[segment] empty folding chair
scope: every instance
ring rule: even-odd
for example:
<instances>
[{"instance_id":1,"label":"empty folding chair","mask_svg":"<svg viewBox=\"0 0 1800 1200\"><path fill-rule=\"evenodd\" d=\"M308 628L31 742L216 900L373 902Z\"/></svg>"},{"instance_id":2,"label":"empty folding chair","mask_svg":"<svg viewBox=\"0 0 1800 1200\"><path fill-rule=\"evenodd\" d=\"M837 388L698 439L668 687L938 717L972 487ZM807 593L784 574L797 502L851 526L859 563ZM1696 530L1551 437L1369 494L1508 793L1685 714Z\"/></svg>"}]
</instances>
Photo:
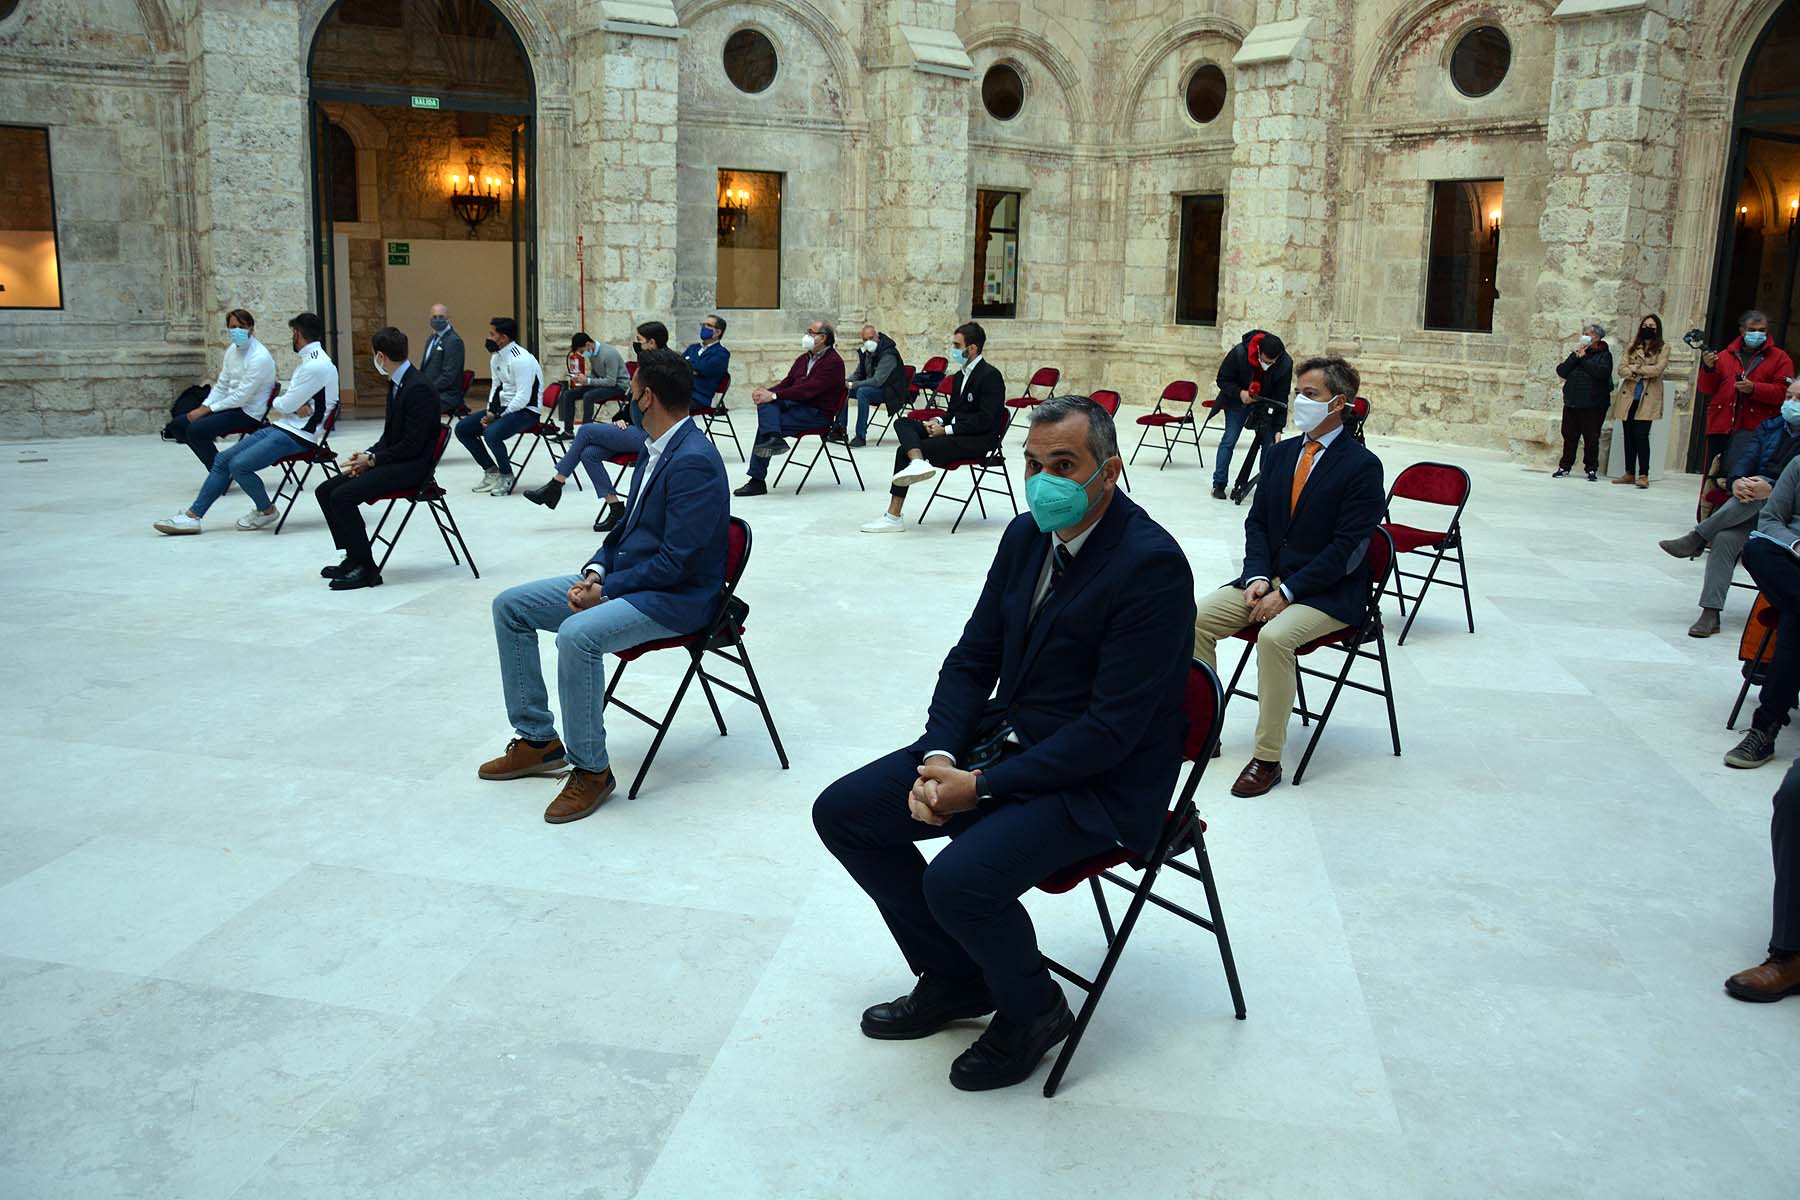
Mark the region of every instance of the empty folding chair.
<instances>
[{"instance_id":1,"label":"empty folding chair","mask_svg":"<svg viewBox=\"0 0 1800 1200\"><path fill-rule=\"evenodd\" d=\"M422 503L428 507L454 563L460 565L465 557L474 577L479 579L479 572L449 509L445 490L435 482L435 471L452 433L448 426L441 428L432 463L432 471L418 488L371 496L363 502L370 505L386 502L386 506L370 538L371 546L383 547L376 566L377 572L383 571L415 508ZM398 525L390 535L383 534L396 505L403 502L407 506ZM458 557L459 546L463 557Z\"/></svg>"},{"instance_id":2,"label":"empty folding chair","mask_svg":"<svg viewBox=\"0 0 1800 1200\"><path fill-rule=\"evenodd\" d=\"M1006 404L1011 408L1018 409L1033 407L1052 396L1060 380L1060 370L1052 367L1042 367L1033 372L1021 396L1007 400ZM1034 394L1034 389L1042 389L1042 394Z\"/></svg>"},{"instance_id":3,"label":"empty folding chair","mask_svg":"<svg viewBox=\"0 0 1800 1200\"><path fill-rule=\"evenodd\" d=\"M877 405L876 411L870 415L869 432L874 434L879 424L879 431L871 444L878 446L891 426L894 417L888 410L886 404ZM913 394L912 382L916 371L912 366L904 366L906 384L905 389L908 396Z\"/></svg>"},{"instance_id":4,"label":"empty folding chair","mask_svg":"<svg viewBox=\"0 0 1800 1200\"><path fill-rule=\"evenodd\" d=\"M1401 471L1391 487L1384 510L1384 527L1392 538L1397 554L1417 553L1432 559L1426 573L1408 573L1397 559L1392 580L1402 615L1407 617L1396 645L1403 645L1420 609L1426 592L1434 583L1462 591L1468 632L1475 632L1466 573L1466 551L1460 521L1471 491L1471 481L1466 469L1449 464L1425 462L1410 465ZM1396 499L1452 508L1452 515L1445 530L1434 530L1392 523L1392 505ZM1407 616L1404 583L1407 578L1422 581L1411 614ZM1437 578L1439 568L1447 562L1457 568L1457 580Z\"/></svg>"},{"instance_id":5,"label":"empty folding chair","mask_svg":"<svg viewBox=\"0 0 1800 1200\"><path fill-rule=\"evenodd\" d=\"M1160 838L1151 853L1142 857L1120 846L1061 869L1037 886L1049 893L1066 893L1084 882L1089 883L1108 950L1092 981L1045 955L1047 967L1086 992L1086 998L1044 1084L1043 1095L1053 1097L1113 974L1146 903L1173 913L1215 935L1236 1019L1246 1019L1245 1004L1204 839L1207 824L1197 815L1194 797L1219 738L1224 706L1217 675L1197 659L1191 663L1184 706L1188 722L1182 753L1189 766L1183 786L1165 820ZM1165 867L1201 883L1209 913L1206 917L1157 893L1154 886ZM1116 932L1100 881L1104 880L1124 890L1132 897ZM1141 873L1136 883L1111 869L1125 864ZM1184 1007L1171 1016L1170 1025L1185 1026L1189 1018ZM1191 866L1178 857L1192 850L1195 865Z\"/></svg>"},{"instance_id":6,"label":"empty folding chair","mask_svg":"<svg viewBox=\"0 0 1800 1200\"><path fill-rule=\"evenodd\" d=\"M1091 394L1090 399L1108 413L1112 417L1116 418L1122 402L1118 392L1110 390L1100 390ZM1129 492L1129 483L1128 476L1123 461L1121 467L1121 484Z\"/></svg>"},{"instance_id":7,"label":"empty folding chair","mask_svg":"<svg viewBox=\"0 0 1800 1200\"><path fill-rule=\"evenodd\" d=\"M1178 380L1166 385L1151 414L1140 417L1135 422L1144 428L1130 461L1134 462L1151 430L1158 431L1162 440L1159 448L1165 449L1165 457L1158 471L1169 465L1174 448L1182 443L1194 445L1200 465L1205 465L1193 412L1198 393L1198 384L1188 380Z\"/></svg>"},{"instance_id":8,"label":"empty folding chair","mask_svg":"<svg viewBox=\"0 0 1800 1200\"><path fill-rule=\"evenodd\" d=\"M740 460L747 462L736 432L730 413L724 402L724 397L730 386L730 376L728 372L719 379L710 406L690 409L690 416L702 421L703 431L716 447L721 444L714 427L722 421L726 432L740 456Z\"/></svg>"}]
</instances>

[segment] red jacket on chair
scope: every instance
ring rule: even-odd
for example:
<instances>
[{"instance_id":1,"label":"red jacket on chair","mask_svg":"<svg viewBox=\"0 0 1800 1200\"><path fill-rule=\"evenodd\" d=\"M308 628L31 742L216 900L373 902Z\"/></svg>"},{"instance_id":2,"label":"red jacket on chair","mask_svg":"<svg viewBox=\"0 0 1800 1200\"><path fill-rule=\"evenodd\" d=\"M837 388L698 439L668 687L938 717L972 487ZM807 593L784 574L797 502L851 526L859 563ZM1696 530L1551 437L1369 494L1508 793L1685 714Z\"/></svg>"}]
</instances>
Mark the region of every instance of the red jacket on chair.
<instances>
[{"instance_id":1,"label":"red jacket on chair","mask_svg":"<svg viewBox=\"0 0 1800 1200\"><path fill-rule=\"evenodd\" d=\"M1754 428L1779 414L1788 381L1794 374L1794 364L1786 352L1771 345L1765 346L1763 358L1748 373L1754 389L1748 394L1740 394L1734 385L1744 369L1744 359L1754 357L1754 352L1746 351L1741 336L1719 353L1716 367L1710 370L1702 366L1697 379L1697 389L1711 397L1707 410L1705 432L1710 435L1725 434Z\"/></svg>"},{"instance_id":2,"label":"red jacket on chair","mask_svg":"<svg viewBox=\"0 0 1800 1200\"><path fill-rule=\"evenodd\" d=\"M770 387L780 402L809 406L827 414L837 413L846 404L844 360L833 348L827 347L807 371L811 354L802 353L795 361L786 377Z\"/></svg>"}]
</instances>

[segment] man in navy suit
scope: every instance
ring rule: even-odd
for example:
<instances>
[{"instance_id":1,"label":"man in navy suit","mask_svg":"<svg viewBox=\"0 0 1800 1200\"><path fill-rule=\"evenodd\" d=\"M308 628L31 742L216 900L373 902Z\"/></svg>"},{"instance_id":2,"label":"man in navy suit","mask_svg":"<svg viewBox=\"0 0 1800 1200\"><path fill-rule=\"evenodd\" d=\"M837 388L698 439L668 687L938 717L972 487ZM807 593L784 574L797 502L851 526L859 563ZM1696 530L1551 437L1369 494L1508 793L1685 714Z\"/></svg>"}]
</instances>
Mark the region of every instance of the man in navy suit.
<instances>
[{"instance_id":1,"label":"man in navy suit","mask_svg":"<svg viewBox=\"0 0 1800 1200\"><path fill-rule=\"evenodd\" d=\"M442 411L448 413L461 407L465 390L463 378L465 351L463 340L453 326L446 306L440 303L431 306L429 320L432 336L428 340L419 367L422 378L431 386Z\"/></svg>"},{"instance_id":2,"label":"man in navy suit","mask_svg":"<svg viewBox=\"0 0 1800 1200\"><path fill-rule=\"evenodd\" d=\"M970 620L945 659L920 738L832 783L814 804L814 823L824 843L875 902L918 981L909 995L865 1011L861 1031L874 1039L920 1039L955 1021L995 1014L987 1029L951 1066L950 1082L967 1091L1021 1083L1074 1023L1064 996L1043 963L1021 895L1058 869L1119 844L1148 853L1158 835L1180 768L1193 603L1191 570L1177 542L1116 487L1122 466L1111 416L1084 397L1063 396L1035 407L1025 450L1027 499L1032 511L1007 527ZM913 843L944 836L953 841L928 864Z\"/></svg>"},{"instance_id":3,"label":"man in navy suit","mask_svg":"<svg viewBox=\"0 0 1800 1200\"><path fill-rule=\"evenodd\" d=\"M711 406L720 381L729 373L730 350L721 343L728 323L715 313L704 318L700 330L700 341L689 346L682 354L693 372L691 408L705 408Z\"/></svg>"},{"instance_id":4,"label":"man in navy suit","mask_svg":"<svg viewBox=\"0 0 1800 1200\"><path fill-rule=\"evenodd\" d=\"M1257 645L1259 716L1254 754L1230 790L1238 797L1262 796L1282 781L1281 754L1297 686L1297 647L1363 620L1370 586L1367 546L1383 516L1385 499L1381 462L1344 426L1345 411L1359 392L1360 374L1342 358L1312 358L1297 367L1292 416L1303 437L1284 440L1266 453L1262 476L1245 523L1246 547L1241 576L1199 601L1193 654L1215 668L1217 642L1255 624L1260 627Z\"/></svg>"},{"instance_id":5,"label":"man in navy suit","mask_svg":"<svg viewBox=\"0 0 1800 1200\"><path fill-rule=\"evenodd\" d=\"M506 707L516 733L503 754L479 767L481 779L502 780L571 769L563 788L544 813L548 823L572 822L593 813L615 790L603 728L605 654L648 642L697 632L715 617L725 574L729 518L729 488L722 459L688 414L693 376L681 356L662 348L641 353L636 379L644 402L644 431L648 440L635 469L627 511L579 574L553 577L509 588L494 599L492 607ZM566 741L558 738L540 665L537 632L556 631L560 701Z\"/></svg>"}]
</instances>

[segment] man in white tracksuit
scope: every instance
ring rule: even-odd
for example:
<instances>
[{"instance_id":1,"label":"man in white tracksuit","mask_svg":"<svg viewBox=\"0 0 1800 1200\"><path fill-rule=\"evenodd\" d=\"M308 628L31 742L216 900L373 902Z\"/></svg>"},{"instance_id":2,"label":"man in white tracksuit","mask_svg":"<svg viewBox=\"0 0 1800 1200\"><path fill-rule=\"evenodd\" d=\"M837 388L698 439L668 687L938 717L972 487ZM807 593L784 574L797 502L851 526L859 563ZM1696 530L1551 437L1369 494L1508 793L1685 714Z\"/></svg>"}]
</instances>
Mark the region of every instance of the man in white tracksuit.
<instances>
[{"instance_id":1,"label":"man in white tracksuit","mask_svg":"<svg viewBox=\"0 0 1800 1200\"><path fill-rule=\"evenodd\" d=\"M484 470L483 478L471 490L505 497L513 491L514 479L507 451L507 441L533 428L544 414L542 406L543 378L540 364L531 353L517 342L518 325L511 317L495 317L490 323L486 347L490 354L491 391L487 411L464 416L455 427L456 436Z\"/></svg>"}]
</instances>

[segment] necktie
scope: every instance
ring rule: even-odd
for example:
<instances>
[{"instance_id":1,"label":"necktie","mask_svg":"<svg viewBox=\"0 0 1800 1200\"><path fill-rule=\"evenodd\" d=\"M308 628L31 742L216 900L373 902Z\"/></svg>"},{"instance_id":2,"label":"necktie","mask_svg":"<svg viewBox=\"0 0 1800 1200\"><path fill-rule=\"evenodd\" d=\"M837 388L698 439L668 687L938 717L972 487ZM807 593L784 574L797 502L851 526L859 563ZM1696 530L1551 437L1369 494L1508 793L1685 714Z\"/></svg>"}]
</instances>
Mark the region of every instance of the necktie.
<instances>
[{"instance_id":1,"label":"necktie","mask_svg":"<svg viewBox=\"0 0 1800 1200\"><path fill-rule=\"evenodd\" d=\"M1300 459L1296 466L1293 478L1290 501L1290 513L1296 507L1320 446L1319 442L1309 438L1305 443Z\"/></svg>"},{"instance_id":2,"label":"necktie","mask_svg":"<svg viewBox=\"0 0 1800 1200\"><path fill-rule=\"evenodd\" d=\"M1049 581L1043 596L1031 614L1031 622L1034 622L1058 587L1072 563L1073 557L1065 544L1057 540L1051 558L1051 571Z\"/></svg>"}]
</instances>

